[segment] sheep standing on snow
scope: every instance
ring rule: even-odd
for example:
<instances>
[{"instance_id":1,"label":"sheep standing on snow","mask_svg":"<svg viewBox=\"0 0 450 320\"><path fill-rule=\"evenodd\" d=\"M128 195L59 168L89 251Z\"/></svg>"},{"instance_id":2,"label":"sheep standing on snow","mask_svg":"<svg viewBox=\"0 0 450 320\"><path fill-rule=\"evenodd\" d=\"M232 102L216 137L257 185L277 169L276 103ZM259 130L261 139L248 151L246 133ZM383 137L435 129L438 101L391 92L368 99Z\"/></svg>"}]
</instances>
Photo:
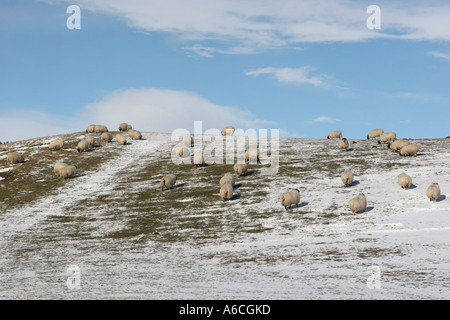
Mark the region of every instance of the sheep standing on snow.
<instances>
[{"instance_id":1,"label":"sheep standing on snow","mask_svg":"<svg viewBox=\"0 0 450 320\"><path fill-rule=\"evenodd\" d=\"M175 174L167 174L161 178L161 191L165 190L164 189L164 188L168 189L172 189L176 183L177 177Z\"/></svg>"},{"instance_id":2,"label":"sheep standing on snow","mask_svg":"<svg viewBox=\"0 0 450 320\"><path fill-rule=\"evenodd\" d=\"M406 189L411 187L412 183L412 178L404 173L401 173L398 177L398 182L401 186L402 188Z\"/></svg>"},{"instance_id":3,"label":"sheep standing on snow","mask_svg":"<svg viewBox=\"0 0 450 320\"><path fill-rule=\"evenodd\" d=\"M233 135L233 134L235 131L235 127L231 126L228 126L224 128L223 129L221 132L222 136L229 135Z\"/></svg>"},{"instance_id":4,"label":"sheep standing on snow","mask_svg":"<svg viewBox=\"0 0 450 320\"><path fill-rule=\"evenodd\" d=\"M361 193L356 197L350 200L348 204L350 210L356 213L366 210L367 206L367 201L365 195Z\"/></svg>"},{"instance_id":5,"label":"sheep standing on snow","mask_svg":"<svg viewBox=\"0 0 450 320\"><path fill-rule=\"evenodd\" d=\"M353 182L353 175L351 171L349 170L345 170L341 175L341 179L345 186L350 186Z\"/></svg>"},{"instance_id":6,"label":"sheep standing on snow","mask_svg":"<svg viewBox=\"0 0 450 320\"><path fill-rule=\"evenodd\" d=\"M259 161L260 159L260 155L259 148L251 148L253 149L246 150L245 155L245 161Z\"/></svg>"},{"instance_id":7,"label":"sheep standing on snow","mask_svg":"<svg viewBox=\"0 0 450 320\"><path fill-rule=\"evenodd\" d=\"M239 177L247 172L248 170L249 165L247 164L235 164L233 168L234 168L234 171Z\"/></svg>"},{"instance_id":8,"label":"sheep standing on snow","mask_svg":"<svg viewBox=\"0 0 450 320\"><path fill-rule=\"evenodd\" d=\"M202 153L197 153L199 154L195 154L193 160L195 165L198 166L205 166L206 164Z\"/></svg>"},{"instance_id":9,"label":"sheep standing on snow","mask_svg":"<svg viewBox=\"0 0 450 320\"><path fill-rule=\"evenodd\" d=\"M184 146L178 146L175 151L177 156L180 157L185 157L190 155L190 150Z\"/></svg>"},{"instance_id":10,"label":"sheep standing on snow","mask_svg":"<svg viewBox=\"0 0 450 320\"><path fill-rule=\"evenodd\" d=\"M232 198L233 194L233 186L229 183L228 182L221 186L220 191L220 196L222 201L230 200Z\"/></svg>"},{"instance_id":11,"label":"sheep standing on snow","mask_svg":"<svg viewBox=\"0 0 450 320\"><path fill-rule=\"evenodd\" d=\"M128 131L133 128L132 127L132 126L126 123L120 123L119 126L119 131L122 132Z\"/></svg>"},{"instance_id":12,"label":"sheep standing on snow","mask_svg":"<svg viewBox=\"0 0 450 320\"><path fill-rule=\"evenodd\" d=\"M403 139L399 140L395 140L394 142L390 143L388 143L388 148L396 152L397 152L403 147L409 144L409 142L407 140Z\"/></svg>"},{"instance_id":13,"label":"sheep standing on snow","mask_svg":"<svg viewBox=\"0 0 450 320\"><path fill-rule=\"evenodd\" d=\"M77 167L73 165L68 165L61 167L59 171L60 176L65 179L74 177L76 175L77 171Z\"/></svg>"},{"instance_id":14,"label":"sheep standing on snow","mask_svg":"<svg viewBox=\"0 0 450 320\"><path fill-rule=\"evenodd\" d=\"M347 139L345 138L343 138L339 140L339 147L342 149L348 149L349 147L349 143Z\"/></svg>"},{"instance_id":15,"label":"sheep standing on snow","mask_svg":"<svg viewBox=\"0 0 450 320\"><path fill-rule=\"evenodd\" d=\"M224 184L229 183L233 186L235 186L235 177L234 175L230 173L227 173L220 179L219 184L221 188Z\"/></svg>"},{"instance_id":16,"label":"sheep standing on snow","mask_svg":"<svg viewBox=\"0 0 450 320\"><path fill-rule=\"evenodd\" d=\"M66 166L67 166L67 164L62 162L56 162L54 166L54 170L53 168L54 173L59 175L60 173L60 169L61 169Z\"/></svg>"},{"instance_id":17,"label":"sheep standing on snow","mask_svg":"<svg viewBox=\"0 0 450 320\"><path fill-rule=\"evenodd\" d=\"M89 147L90 146L93 146L95 143L95 138L93 136L89 136L84 139L88 142Z\"/></svg>"},{"instance_id":18,"label":"sheep standing on snow","mask_svg":"<svg viewBox=\"0 0 450 320\"><path fill-rule=\"evenodd\" d=\"M426 192L427 197L431 200L429 201L435 201L440 197L441 193L440 191L440 187L438 183L432 183L428 188Z\"/></svg>"},{"instance_id":19,"label":"sheep standing on snow","mask_svg":"<svg viewBox=\"0 0 450 320\"><path fill-rule=\"evenodd\" d=\"M102 132L101 139L106 142L111 142L113 140L113 136L112 134L108 132L104 132L103 134Z\"/></svg>"},{"instance_id":20,"label":"sheep standing on snow","mask_svg":"<svg viewBox=\"0 0 450 320\"><path fill-rule=\"evenodd\" d=\"M331 131L327 137L327 139L339 138L340 140L342 137L342 132L339 130L334 130L336 131Z\"/></svg>"},{"instance_id":21,"label":"sheep standing on snow","mask_svg":"<svg viewBox=\"0 0 450 320\"><path fill-rule=\"evenodd\" d=\"M280 197L281 205L284 206L285 210L287 210L293 205L298 205L300 201L300 194L298 189L297 189L281 194Z\"/></svg>"},{"instance_id":22,"label":"sheep standing on snow","mask_svg":"<svg viewBox=\"0 0 450 320\"><path fill-rule=\"evenodd\" d=\"M392 142L396 140L396 133L392 131L390 132L386 132L380 135L380 137L378 141L378 145L379 144L386 142Z\"/></svg>"},{"instance_id":23,"label":"sheep standing on snow","mask_svg":"<svg viewBox=\"0 0 450 320\"><path fill-rule=\"evenodd\" d=\"M51 141L48 148L50 149L48 150L59 150L63 148L64 143L63 139L59 138L58 139Z\"/></svg>"},{"instance_id":24,"label":"sheep standing on snow","mask_svg":"<svg viewBox=\"0 0 450 320\"><path fill-rule=\"evenodd\" d=\"M132 129L128 130L128 135L131 139L135 140L139 140L142 139L142 133L140 131Z\"/></svg>"},{"instance_id":25,"label":"sheep standing on snow","mask_svg":"<svg viewBox=\"0 0 450 320\"><path fill-rule=\"evenodd\" d=\"M12 163L10 164L23 163L25 161L24 156L16 152L11 152L7 154L7 159L6 157L7 162Z\"/></svg>"},{"instance_id":26,"label":"sheep standing on snow","mask_svg":"<svg viewBox=\"0 0 450 320\"><path fill-rule=\"evenodd\" d=\"M108 132L108 128L106 126L102 125L95 125L94 130L95 133L101 133Z\"/></svg>"},{"instance_id":27,"label":"sheep standing on snow","mask_svg":"<svg viewBox=\"0 0 450 320\"><path fill-rule=\"evenodd\" d=\"M188 145L186 146L191 146L191 148L194 144L194 138L192 136L188 135L183 137L183 144Z\"/></svg>"},{"instance_id":28,"label":"sheep standing on snow","mask_svg":"<svg viewBox=\"0 0 450 320\"><path fill-rule=\"evenodd\" d=\"M375 129L371 130L367 136L367 140L379 137L384 133L384 130L382 129Z\"/></svg>"},{"instance_id":29,"label":"sheep standing on snow","mask_svg":"<svg viewBox=\"0 0 450 320\"><path fill-rule=\"evenodd\" d=\"M89 146L88 142L84 139L83 139L78 143L77 148L76 148L79 153L81 152L85 152L87 151Z\"/></svg>"},{"instance_id":30,"label":"sheep standing on snow","mask_svg":"<svg viewBox=\"0 0 450 320\"><path fill-rule=\"evenodd\" d=\"M419 151L419 146L415 144L410 144L406 145L399 150L399 154L402 156L416 156L418 151Z\"/></svg>"},{"instance_id":31,"label":"sheep standing on snow","mask_svg":"<svg viewBox=\"0 0 450 320\"><path fill-rule=\"evenodd\" d=\"M121 134L117 134L115 138L115 139L118 144L125 145L127 142L126 138Z\"/></svg>"},{"instance_id":32,"label":"sheep standing on snow","mask_svg":"<svg viewBox=\"0 0 450 320\"><path fill-rule=\"evenodd\" d=\"M86 130L86 133L94 133L95 131L95 127L97 127L93 124L91 124L91 126L90 124Z\"/></svg>"}]
</instances>

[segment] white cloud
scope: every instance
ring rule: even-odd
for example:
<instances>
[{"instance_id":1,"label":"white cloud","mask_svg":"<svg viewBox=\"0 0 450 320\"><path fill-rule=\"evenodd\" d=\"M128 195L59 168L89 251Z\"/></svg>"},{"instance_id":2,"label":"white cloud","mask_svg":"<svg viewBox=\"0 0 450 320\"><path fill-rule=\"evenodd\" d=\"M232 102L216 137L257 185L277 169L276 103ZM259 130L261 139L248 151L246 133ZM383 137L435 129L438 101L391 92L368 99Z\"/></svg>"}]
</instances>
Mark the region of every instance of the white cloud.
<instances>
[{"instance_id":1,"label":"white cloud","mask_svg":"<svg viewBox=\"0 0 450 320\"><path fill-rule=\"evenodd\" d=\"M341 120L337 118L333 118L328 116L320 116L308 122L308 123L312 125L312 124L321 123L336 123L341 121Z\"/></svg>"},{"instance_id":2,"label":"white cloud","mask_svg":"<svg viewBox=\"0 0 450 320\"><path fill-rule=\"evenodd\" d=\"M230 49L211 50L211 45L197 52L208 57L212 52L229 54L239 48L248 48L241 53L253 52L258 49L285 46L295 46L299 43L312 42L351 42L382 38L398 39L450 41L450 4L444 0L429 2L412 1L407 4L403 1L385 1L381 0L377 3L381 9L381 30L369 30L366 26L366 21L369 16L366 12L367 6L356 0L285 0L271 1L249 0L245 1L237 0L187 0L127 0L42 0L51 3L59 3L78 4L84 10L115 16L124 21L129 27L144 31L168 33L184 41L195 42L209 41L217 41L230 45Z\"/></svg>"},{"instance_id":3,"label":"white cloud","mask_svg":"<svg viewBox=\"0 0 450 320\"><path fill-rule=\"evenodd\" d=\"M447 60L450 60L450 54L447 54L439 52L430 51L429 53L428 51L428 54L435 57L440 58Z\"/></svg>"},{"instance_id":4,"label":"white cloud","mask_svg":"<svg viewBox=\"0 0 450 320\"><path fill-rule=\"evenodd\" d=\"M192 46L183 48L185 49L185 50L193 52L201 56L211 58L213 57L213 53L226 54L226 55L245 54L252 54L254 53L254 49L250 48L240 47L233 47L226 49L222 49L211 47L207 47L199 45L194 45Z\"/></svg>"},{"instance_id":5,"label":"white cloud","mask_svg":"<svg viewBox=\"0 0 450 320\"><path fill-rule=\"evenodd\" d=\"M303 85L308 84L316 86L328 86L329 84L326 76L311 76L310 73L314 68L307 66L303 67L297 68L278 68L268 67L259 69L252 71L247 72L244 74L251 76L266 75L270 75L278 81L280 82L298 85Z\"/></svg>"}]
</instances>

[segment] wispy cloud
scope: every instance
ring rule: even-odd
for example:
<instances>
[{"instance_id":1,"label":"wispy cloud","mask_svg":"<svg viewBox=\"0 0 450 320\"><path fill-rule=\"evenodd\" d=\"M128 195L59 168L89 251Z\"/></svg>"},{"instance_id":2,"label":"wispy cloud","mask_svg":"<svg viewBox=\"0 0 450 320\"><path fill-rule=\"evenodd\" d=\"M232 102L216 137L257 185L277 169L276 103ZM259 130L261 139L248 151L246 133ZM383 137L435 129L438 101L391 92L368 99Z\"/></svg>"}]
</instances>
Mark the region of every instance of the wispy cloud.
<instances>
[{"instance_id":1,"label":"wispy cloud","mask_svg":"<svg viewBox=\"0 0 450 320\"><path fill-rule=\"evenodd\" d=\"M298 68L280 68L268 67L262 68L244 73L249 76L269 75L278 81L283 83L287 83L297 85L305 85L307 84L317 86L325 87L329 85L329 83L327 80L328 77L323 75L309 75L315 69L309 66L306 66Z\"/></svg>"},{"instance_id":2,"label":"wispy cloud","mask_svg":"<svg viewBox=\"0 0 450 320\"><path fill-rule=\"evenodd\" d=\"M342 121L340 119L327 116L320 116L308 122L308 124L312 125L318 123L328 123L330 124L340 122Z\"/></svg>"},{"instance_id":3,"label":"wispy cloud","mask_svg":"<svg viewBox=\"0 0 450 320\"><path fill-rule=\"evenodd\" d=\"M189 47L185 47L184 49L195 53L201 56L210 58L214 57L214 53L224 54L228 55L243 54L252 54L256 51L252 48L240 47L233 47L226 49L218 49L220 48L202 46L197 44Z\"/></svg>"},{"instance_id":4,"label":"wispy cloud","mask_svg":"<svg viewBox=\"0 0 450 320\"><path fill-rule=\"evenodd\" d=\"M440 58L447 60L449 60L450 62L450 54L441 53L441 52L430 51L429 53L428 51L428 54L435 57Z\"/></svg>"}]
</instances>

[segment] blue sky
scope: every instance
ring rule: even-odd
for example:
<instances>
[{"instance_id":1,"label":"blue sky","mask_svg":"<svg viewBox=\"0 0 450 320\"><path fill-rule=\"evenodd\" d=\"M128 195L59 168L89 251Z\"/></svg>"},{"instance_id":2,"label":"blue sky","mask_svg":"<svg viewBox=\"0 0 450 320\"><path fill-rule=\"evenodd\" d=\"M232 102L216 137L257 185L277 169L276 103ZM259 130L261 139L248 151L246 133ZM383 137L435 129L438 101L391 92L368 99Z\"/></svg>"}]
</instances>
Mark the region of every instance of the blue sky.
<instances>
[{"instance_id":1,"label":"blue sky","mask_svg":"<svg viewBox=\"0 0 450 320\"><path fill-rule=\"evenodd\" d=\"M194 120L203 120L204 128L220 128L229 124L242 129L280 129L283 136L311 138L321 138L333 130L342 130L344 136L352 139L364 138L371 129L382 128L386 131L396 131L399 138L438 138L450 135L450 3L446 1L380 1L376 3L362 1L308 1L304 0L254 1L180 1L121 1L115 0L71 1L47 0L43 1L1 1L0 6L0 127L0 141L22 139L84 130L91 123L107 124L113 130L122 120L143 131L171 132L179 128L192 129ZM366 26L366 7L375 3L381 8L381 30L369 30ZM73 4L79 5L81 12L81 30L70 30L66 27L67 7Z\"/></svg>"}]
</instances>

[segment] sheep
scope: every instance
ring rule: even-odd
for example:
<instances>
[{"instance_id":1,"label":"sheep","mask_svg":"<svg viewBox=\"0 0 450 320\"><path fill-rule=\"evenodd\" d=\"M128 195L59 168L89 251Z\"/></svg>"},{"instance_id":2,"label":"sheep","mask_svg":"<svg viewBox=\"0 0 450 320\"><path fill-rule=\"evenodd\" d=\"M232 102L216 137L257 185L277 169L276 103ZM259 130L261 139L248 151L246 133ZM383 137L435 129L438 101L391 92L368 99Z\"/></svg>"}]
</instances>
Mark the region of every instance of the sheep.
<instances>
[{"instance_id":1,"label":"sheep","mask_svg":"<svg viewBox=\"0 0 450 320\"><path fill-rule=\"evenodd\" d=\"M378 144L380 144L384 142L392 142L396 140L396 133L392 131L388 132L386 132L381 134L379 140L378 139Z\"/></svg>"},{"instance_id":2,"label":"sheep","mask_svg":"<svg viewBox=\"0 0 450 320\"><path fill-rule=\"evenodd\" d=\"M165 190L164 189L164 188L168 189L172 189L176 183L177 177L175 174L167 174L161 178L161 191Z\"/></svg>"},{"instance_id":3,"label":"sheep","mask_svg":"<svg viewBox=\"0 0 450 320\"><path fill-rule=\"evenodd\" d=\"M234 171L239 177L247 172L248 170L249 165L247 164L235 164L233 168L234 168Z\"/></svg>"},{"instance_id":4,"label":"sheep","mask_svg":"<svg viewBox=\"0 0 450 320\"><path fill-rule=\"evenodd\" d=\"M128 136L132 139L134 140L138 140L142 139L142 133L139 131L132 129L131 128L128 132Z\"/></svg>"},{"instance_id":5,"label":"sheep","mask_svg":"<svg viewBox=\"0 0 450 320\"><path fill-rule=\"evenodd\" d=\"M126 123L120 123L118 128L120 132L124 131L128 131L128 126L130 126Z\"/></svg>"},{"instance_id":6,"label":"sheep","mask_svg":"<svg viewBox=\"0 0 450 320\"><path fill-rule=\"evenodd\" d=\"M125 145L127 144L127 141L125 137L121 134L117 134L115 137L115 139L118 144Z\"/></svg>"},{"instance_id":7,"label":"sheep","mask_svg":"<svg viewBox=\"0 0 450 320\"><path fill-rule=\"evenodd\" d=\"M63 148L64 143L63 139L59 138L58 139L51 141L48 148L50 150L59 150Z\"/></svg>"},{"instance_id":8,"label":"sheep","mask_svg":"<svg viewBox=\"0 0 450 320\"><path fill-rule=\"evenodd\" d=\"M220 179L219 184L221 188L225 183L229 183L233 186L235 186L235 177L234 175L230 173L227 173Z\"/></svg>"},{"instance_id":9,"label":"sheep","mask_svg":"<svg viewBox=\"0 0 450 320\"><path fill-rule=\"evenodd\" d=\"M340 140L342 137L342 132L339 130L335 130L337 131L331 131L327 137L327 139L339 138Z\"/></svg>"},{"instance_id":10,"label":"sheep","mask_svg":"<svg viewBox=\"0 0 450 320\"><path fill-rule=\"evenodd\" d=\"M185 147L186 146L178 146L175 151L177 156L180 157L189 156L190 154L190 149Z\"/></svg>"},{"instance_id":11,"label":"sheep","mask_svg":"<svg viewBox=\"0 0 450 320\"><path fill-rule=\"evenodd\" d=\"M440 197L441 193L440 191L440 187L438 183L432 183L428 188L426 192L427 197L431 200L429 201L435 201Z\"/></svg>"},{"instance_id":12,"label":"sheep","mask_svg":"<svg viewBox=\"0 0 450 320\"><path fill-rule=\"evenodd\" d=\"M345 186L350 186L353 182L353 175L351 171L349 170L345 170L341 175L341 179Z\"/></svg>"},{"instance_id":13,"label":"sheep","mask_svg":"<svg viewBox=\"0 0 450 320\"><path fill-rule=\"evenodd\" d=\"M250 161L259 161L260 159L260 157L259 148L251 148L253 149L246 150L245 155L245 159L247 162Z\"/></svg>"},{"instance_id":14,"label":"sheep","mask_svg":"<svg viewBox=\"0 0 450 320\"><path fill-rule=\"evenodd\" d=\"M95 138L93 136L89 136L84 139L88 142L89 147L90 146L93 146L95 143Z\"/></svg>"},{"instance_id":15,"label":"sheep","mask_svg":"<svg viewBox=\"0 0 450 320\"><path fill-rule=\"evenodd\" d=\"M97 127L93 124L91 124L91 126L90 124L86 130L86 133L94 133L95 131L95 127Z\"/></svg>"},{"instance_id":16,"label":"sheep","mask_svg":"<svg viewBox=\"0 0 450 320\"><path fill-rule=\"evenodd\" d=\"M221 132L222 136L229 135L233 135L233 134L235 131L235 127L231 126L228 126L224 128L223 129Z\"/></svg>"},{"instance_id":17,"label":"sheep","mask_svg":"<svg viewBox=\"0 0 450 320\"><path fill-rule=\"evenodd\" d=\"M384 130L382 129L375 129L371 130L367 136L367 140L379 137L384 133Z\"/></svg>"},{"instance_id":18,"label":"sheep","mask_svg":"<svg viewBox=\"0 0 450 320\"><path fill-rule=\"evenodd\" d=\"M132 125L128 124L127 125L126 129L128 129L125 131L128 131L132 129Z\"/></svg>"},{"instance_id":19,"label":"sheep","mask_svg":"<svg viewBox=\"0 0 450 320\"><path fill-rule=\"evenodd\" d=\"M412 183L412 178L404 173L401 173L398 177L398 183L400 184L402 188L407 189L411 187Z\"/></svg>"},{"instance_id":20,"label":"sheep","mask_svg":"<svg viewBox=\"0 0 450 320\"><path fill-rule=\"evenodd\" d=\"M220 189L220 196L222 201L224 202L231 199L233 195L233 186L228 182L224 184L223 184Z\"/></svg>"},{"instance_id":21,"label":"sheep","mask_svg":"<svg viewBox=\"0 0 450 320\"><path fill-rule=\"evenodd\" d=\"M362 193L357 196L358 197L353 198L349 201L348 205L351 211L358 213L362 211L366 210L367 206L367 200L364 194Z\"/></svg>"},{"instance_id":22,"label":"sheep","mask_svg":"<svg viewBox=\"0 0 450 320\"><path fill-rule=\"evenodd\" d=\"M349 147L349 143L347 139L345 138L343 138L339 140L339 147L342 149L348 149Z\"/></svg>"},{"instance_id":23,"label":"sheep","mask_svg":"<svg viewBox=\"0 0 450 320\"><path fill-rule=\"evenodd\" d=\"M86 152L88 149L89 144L88 143L85 139L83 139L78 143L77 148L76 148L79 153L82 152Z\"/></svg>"},{"instance_id":24,"label":"sheep","mask_svg":"<svg viewBox=\"0 0 450 320\"><path fill-rule=\"evenodd\" d=\"M102 125L95 125L94 132L97 133L101 133L108 132L108 128L106 126Z\"/></svg>"},{"instance_id":25,"label":"sheep","mask_svg":"<svg viewBox=\"0 0 450 320\"><path fill-rule=\"evenodd\" d=\"M188 146L193 146L194 144L194 138L192 136L188 135L183 137L183 144L184 144Z\"/></svg>"},{"instance_id":26,"label":"sheep","mask_svg":"<svg viewBox=\"0 0 450 320\"><path fill-rule=\"evenodd\" d=\"M415 144L409 144L403 147L399 150L399 154L402 156L416 156L418 151L419 151L419 146Z\"/></svg>"},{"instance_id":27,"label":"sheep","mask_svg":"<svg viewBox=\"0 0 450 320\"><path fill-rule=\"evenodd\" d=\"M297 189L284 193L283 192L280 196L281 205L284 206L285 210L287 210L294 204L298 206L298 205L300 201L300 194L298 189Z\"/></svg>"},{"instance_id":28,"label":"sheep","mask_svg":"<svg viewBox=\"0 0 450 320\"><path fill-rule=\"evenodd\" d=\"M7 159L6 157L7 162L11 163L12 164L23 163L25 161L24 156L16 152L11 152L7 154Z\"/></svg>"},{"instance_id":29,"label":"sheep","mask_svg":"<svg viewBox=\"0 0 450 320\"><path fill-rule=\"evenodd\" d=\"M74 177L77 172L77 167L74 165L67 165L60 168L59 173L61 177L65 179Z\"/></svg>"},{"instance_id":30,"label":"sheep","mask_svg":"<svg viewBox=\"0 0 450 320\"><path fill-rule=\"evenodd\" d=\"M113 139L113 135L111 133L107 132L103 132L101 136L101 139L106 142L111 142Z\"/></svg>"},{"instance_id":31,"label":"sheep","mask_svg":"<svg viewBox=\"0 0 450 320\"><path fill-rule=\"evenodd\" d=\"M194 155L193 161L196 166L202 166L206 165L204 158L202 153L199 153Z\"/></svg>"},{"instance_id":32,"label":"sheep","mask_svg":"<svg viewBox=\"0 0 450 320\"><path fill-rule=\"evenodd\" d=\"M62 162L56 162L54 166L53 173L54 171L54 173L59 175L60 173L60 169L61 169L66 166L67 166L67 164Z\"/></svg>"},{"instance_id":33,"label":"sheep","mask_svg":"<svg viewBox=\"0 0 450 320\"><path fill-rule=\"evenodd\" d=\"M409 142L407 140L403 139L399 140L395 140L394 142L390 143L388 143L387 147L392 150L396 152L397 152L403 147L409 144Z\"/></svg>"}]
</instances>

